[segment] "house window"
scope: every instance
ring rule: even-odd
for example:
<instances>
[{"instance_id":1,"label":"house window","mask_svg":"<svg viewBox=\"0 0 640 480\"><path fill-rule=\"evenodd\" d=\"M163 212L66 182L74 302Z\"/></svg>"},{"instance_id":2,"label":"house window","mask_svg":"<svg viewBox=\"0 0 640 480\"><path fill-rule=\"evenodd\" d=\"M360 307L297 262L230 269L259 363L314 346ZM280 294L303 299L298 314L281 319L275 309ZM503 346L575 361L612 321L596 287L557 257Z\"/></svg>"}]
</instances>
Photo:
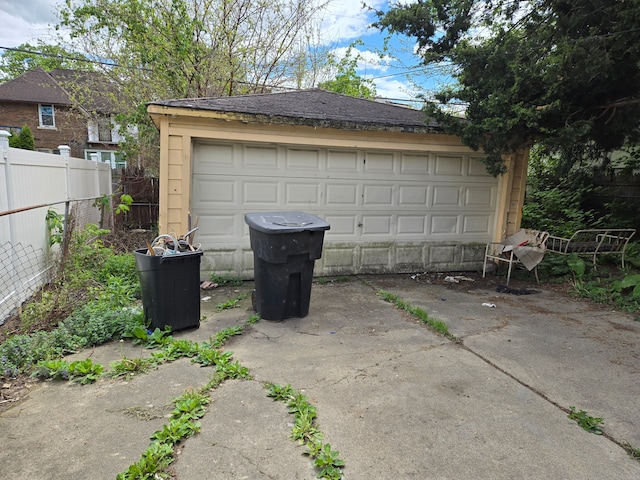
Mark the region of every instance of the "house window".
<instances>
[{"instance_id":1,"label":"house window","mask_svg":"<svg viewBox=\"0 0 640 480\"><path fill-rule=\"evenodd\" d=\"M89 142L96 143L100 142L107 143L118 143L114 129L118 127L113 122L112 115L102 115L98 114L89 119L88 124L88 138Z\"/></svg>"},{"instance_id":2,"label":"house window","mask_svg":"<svg viewBox=\"0 0 640 480\"><path fill-rule=\"evenodd\" d=\"M39 104L39 126L45 128L55 128L55 120L54 109L53 105L47 104Z\"/></svg>"},{"instance_id":3,"label":"house window","mask_svg":"<svg viewBox=\"0 0 640 480\"><path fill-rule=\"evenodd\" d=\"M111 120L110 116L100 116L98 120L98 133L99 141L104 142L112 142L112 134L111 130L112 130Z\"/></svg>"},{"instance_id":4,"label":"house window","mask_svg":"<svg viewBox=\"0 0 640 480\"><path fill-rule=\"evenodd\" d=\"M112 169L116 169L126 167L127 163L124 154L116 151L108 150L85 150L85 159L92 160L91 155L93 153L97 153L99 162L108 163L110 164Z\"/></svg>"}]
</instances>

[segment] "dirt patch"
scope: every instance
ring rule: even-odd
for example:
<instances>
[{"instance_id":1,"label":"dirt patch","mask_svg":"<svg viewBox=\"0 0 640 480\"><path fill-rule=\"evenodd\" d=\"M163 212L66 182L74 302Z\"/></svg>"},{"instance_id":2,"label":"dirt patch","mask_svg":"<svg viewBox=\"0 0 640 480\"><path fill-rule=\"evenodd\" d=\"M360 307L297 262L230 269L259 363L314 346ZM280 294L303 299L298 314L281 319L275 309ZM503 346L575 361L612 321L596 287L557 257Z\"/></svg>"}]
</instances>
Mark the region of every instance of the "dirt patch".
<instances>
[{"instance_id":1,"label":"dirt patch","mask_svg":"<svg viewBox=\"0 0 640 480\"><path fill-rule=\"evenodd\" d=\"M27 397L30 391L38 382L38 381L26 375L21 375L15 378L0 380L0 413L4 412L20 401Z\"/></svg>"}]
</instances>

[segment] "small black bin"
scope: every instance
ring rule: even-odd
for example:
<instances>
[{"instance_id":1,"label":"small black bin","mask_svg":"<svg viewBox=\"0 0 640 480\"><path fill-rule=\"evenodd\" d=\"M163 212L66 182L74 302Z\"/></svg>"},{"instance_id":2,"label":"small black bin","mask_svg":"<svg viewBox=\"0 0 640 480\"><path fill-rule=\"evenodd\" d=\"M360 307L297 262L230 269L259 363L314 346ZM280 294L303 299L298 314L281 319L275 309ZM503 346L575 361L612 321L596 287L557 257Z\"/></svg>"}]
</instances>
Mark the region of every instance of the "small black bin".
<instances>
[{"instance_id":1,"label":"small black bin","mask_svg":"<svg viewBox=\"0 0 640 480\"><path fill-rule=\"evenodd\" d=\"M163 329L168 325L173 331L200 326L200 263L203 252L200 250L192 252L179 252L172 255L160 255L152 256L147 254L147 249L140 249L135 251L136 263L140 282L145 319L149 322L151 331L157 328Z\"/></svg>"},{"instance_id":2,"label":"small black bin","mask_svg":"<svg viewBox=\"0 0 640 480\"><path fill-rule=\"evenodd\" d=\"M314 264L315 260L321 257L324 236L324 232L330 228L329 224L319 217L301 212L267 212L263 213L246 213L245 220L249 227L251 247L254 253L255 307L261 318L268 320L281 320L293 317L303 318L308 315Z\"/></svg>"}]
</instances>

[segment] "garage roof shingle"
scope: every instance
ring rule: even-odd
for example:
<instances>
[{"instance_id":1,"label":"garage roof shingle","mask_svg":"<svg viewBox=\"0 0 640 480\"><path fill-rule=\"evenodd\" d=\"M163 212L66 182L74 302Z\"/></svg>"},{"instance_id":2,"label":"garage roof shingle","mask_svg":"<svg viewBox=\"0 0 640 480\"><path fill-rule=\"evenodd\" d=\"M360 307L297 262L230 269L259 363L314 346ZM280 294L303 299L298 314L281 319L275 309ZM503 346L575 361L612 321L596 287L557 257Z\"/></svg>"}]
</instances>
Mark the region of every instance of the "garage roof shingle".
<instances>
[{"instance_id":1,"label":"garage roof shingle","mask_svg":"<svg viewBox=\"0 0 640 480\"><path fill-rule=\"evenodd\" d=\"M150 105L240 114L254 116L262 122L339 128L353 130L389 130L421 133L442 131L436 121L427 117L423 111L397 105L352 97L315 88L313 89L275 93L246 95L242 96L179 99L150 102Z\"/></svg>"}]
</instances>

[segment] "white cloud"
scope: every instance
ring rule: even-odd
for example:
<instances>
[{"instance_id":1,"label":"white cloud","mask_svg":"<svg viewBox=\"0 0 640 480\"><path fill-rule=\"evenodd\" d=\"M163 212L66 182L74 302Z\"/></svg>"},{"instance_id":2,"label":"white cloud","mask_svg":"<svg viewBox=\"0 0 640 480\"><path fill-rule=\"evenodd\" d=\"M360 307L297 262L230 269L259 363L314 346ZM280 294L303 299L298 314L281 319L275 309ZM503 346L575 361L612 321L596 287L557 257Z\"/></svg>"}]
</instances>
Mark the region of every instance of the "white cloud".
<instances>
[{"instance_id":1,"label":"white cloud","mask_svg":"<svg viewBox=\"0 0 640 480\"><path fill-rule=\"evenodd\" d=\"M46 41L50 38L49 25L54 25L57 21L55 14L55 0L21 0L18 6L16 0L0 0L0 46L7 47L15 47L24 43L36 43L36 40L40 38Z\"/></svg>"},{"instance_id":2,"label":"white cloud","mask_svg":"<svg viewBox=\"0 0 640 480\"><path fill-rule=\"evenodd\" d=\"M374 15L369 9L363 8L362 3L351 0L331 0L325 8L321 26L323 36L322 41L325 45L329 44L349 42L359 38L373 31L369 27L374 20ZM368 0L367 5L375 9L381 9L387 2L383 0Z\"/></svg>"},{"instance_id":3,"label":"white cloud","mask_svg":"<svg viewBox=\"0 0 640 480\"><path fill-rule=\"evenodd\" d=\"M357 71L372 71L385 72L392 61L392 58L388 56L381 57L378 53L367 50L360 50L357 48L351 48L351 58L358 58L357 67ZM349 51L350 48L347 46L332 49L330 53L336 57L339 60L345 57Z\"/></svg>"},{"instance_id":4,"label":"white cloud","mask_svg":"<svg viewBox=\"0 0 640 480\"><path fill-rule=\"evenodd\" d=\"M0 25L4 25L0 30L0 46L5 47L16 47L24 43L28 43L35 44L37 39L42 39L46 41L49 36L49 28L47 24L35 24L26 22L24 19L12 16L5 12L0 12Z\"/></svg>"},{"instance_id":5,"label":"white cloud","mask_svg":"<svg viewBox=\"0 0 640 480\"><path fill-rule=\"evenodd\" d=\"M378 97L394 100L401 100L410 103L415 100L417 92L411 90L406 82L397 79L393 77L387 77L385 78L375 78L373 81L376 87L376 93Z\"/></svg>"},{"instance_id":6,"label":"white cloud","mask_svg":"<svg viewBox=\"0 0 640 480\"><path fill-rule=\"evenodd\" d=\"M0 10L6 14L10 12L13 17L17 19L22 19L25 23L32 24L44 24L56 22L55 10L56 6L56 0L21 0L17 3L16 0L0 0Z\"/></svg>"}]
</instances>

